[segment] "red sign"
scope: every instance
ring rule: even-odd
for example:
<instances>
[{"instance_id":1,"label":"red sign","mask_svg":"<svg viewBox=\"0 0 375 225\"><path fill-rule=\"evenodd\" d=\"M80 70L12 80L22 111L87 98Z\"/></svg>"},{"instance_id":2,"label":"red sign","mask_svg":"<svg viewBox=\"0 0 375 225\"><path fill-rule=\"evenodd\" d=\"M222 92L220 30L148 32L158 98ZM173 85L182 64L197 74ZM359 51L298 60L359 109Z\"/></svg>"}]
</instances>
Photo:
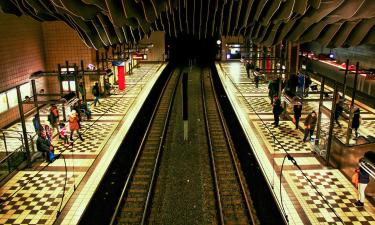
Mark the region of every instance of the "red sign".
<instances>
[{"instance_id":1,"label":"red sign","mask_svg":"<svg viewBox=\"0 0 375 225\"><path fill-rule=\"evenodd\" d=\"M125 88L125 67L123 66L119 66L117 67L118 69L118 80L119 90L124 90Z\"/></svg>"}]
</instances>

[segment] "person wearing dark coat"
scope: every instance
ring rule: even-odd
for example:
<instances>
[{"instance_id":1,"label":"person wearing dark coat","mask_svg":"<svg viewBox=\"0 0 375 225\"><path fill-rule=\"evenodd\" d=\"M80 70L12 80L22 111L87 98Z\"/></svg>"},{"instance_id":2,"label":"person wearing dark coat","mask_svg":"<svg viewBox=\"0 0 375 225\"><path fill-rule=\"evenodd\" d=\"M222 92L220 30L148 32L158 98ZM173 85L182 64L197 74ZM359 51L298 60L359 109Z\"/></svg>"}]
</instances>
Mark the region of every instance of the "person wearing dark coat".
<instances>
[{"instance_id":1,"label":"person wearing dark coat","mask_svg":"<svg viewBox=\"0 0 375 225\"><path fill-rule=\"evenodd\" d=\"M248 60L247 62L246 60L246 66L247 78L250 78L250 75L251 65Z\"/></svg>"},{"instance_id":2,"label":"person wearing dark coat","mask_svg":"<svg viewBox=\"0 0 375 225\"><path fill-rule=\"evenodd\" d=\"M369 175L362 167L359 167L358 193L358 201L354 204L358 207L362 207L364 206L365 196L365 190L370 180ZM358 161L360 162L364 159L362 158Z\"/></svg>"},{"instance_id":3,"label":"person wearing dark coat","mask_svg":"<svg viewBox=\"0 0 375 225\"><path fill-rule=\"evenodd\" d=\"M52 146L50 141L47 138L46 132L43 129L41 132L40 130L40 135L38 137L36 142L36 146L38 151L42 152L47 162L50 162L50 158L49 157L50 151L54 150L53 149L53 146Z\"/></svg>"},{"instance_id":4,"label":"person wearing dark coat","mask_svg":"<svg viewBox=\"0 0 375 225\"><path fill-rule=\"evenodd\" d=\"M306 118L304 122L305 127L304 134L303 142L306 142L309 135L309 140L311 140L317 121L317 115L315 111L312 111Z\"/></svg>"},{"instance_id":5,"label":"person wearing dark coat","mask_svg":"<svg viewBox=\"0 0 375 225\"><path fill-rule=\"evenodd\" d=\"M294 114L295 126L296 126L295 129L298 129L298 126L301 115L302 108L302 104L295 104L293 107Z\"/></svg>"},{"instance_id":6,"label":"person wearing dark coat","mask_svg":"<svg viewBox=\"0 0 375 225\"><path fill-rule=\"evenodd\" d=\"M281 107L281 102L278 96L275 96L274 99L273 109L274 121L274 127L278 127L279 125L279 117L281 114L283 110L282 105Z\"/></svg>"},{"instance_id":7,"label":"person wearing dark coat","mask_svg":"<svg viewBox=\"0 0 375 225\"><path fill-rule=\"evenodd\" d=\"M351 128L355 130L355 138L359 137L358 136L358 129L360 125L361 119L360 114L360 110L358 107L354 112L352 120Z\"/></svg>"}]
</instances>

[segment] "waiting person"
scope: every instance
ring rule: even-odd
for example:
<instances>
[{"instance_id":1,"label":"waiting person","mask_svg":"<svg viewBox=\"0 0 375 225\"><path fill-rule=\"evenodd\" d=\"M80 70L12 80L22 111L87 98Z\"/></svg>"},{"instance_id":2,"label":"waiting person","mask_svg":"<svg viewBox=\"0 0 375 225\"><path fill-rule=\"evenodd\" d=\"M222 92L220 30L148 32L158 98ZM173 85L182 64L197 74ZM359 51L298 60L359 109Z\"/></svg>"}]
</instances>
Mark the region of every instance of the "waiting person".
<instances>
[{"instance_id":1,"label":"waiting person","mask_svg":"<svg viewBox=\"0 0 375 225\"><path fill-rule=\"evenodd\" d=\"M271 80L273 81L269 81L268 88L269 91L268 94L271 101L271 104L273 104L274 97L277 95L277 87L276 80Z\"/></svg>"},{"instance_id":2,"label":"waiting person","mask_svg":"<svg viewBox=\"0 0 375 225\"><path fill-rule=\"evenodd\" d=\"M92 113L90 109L89 104L86 102L80 101L80 108L81 112L82 112L86 115L87 119L91 119L92 117Z\"/></svg>"},{"instance_id":3,"label":"waiting person","mask_svg":"<svg viewBox=\"0 0 375 225\"><path fill-rule=\"evenodd\" d=\"M355 130L355 138L353 139L357 139L358 137L358 129L361 123L360 110L359 108L356 108L353 114L352 122L351 127L351 128Z\"/></svg>"},{"instance_id":4,"label":"waiting person","mask_svg":"<svg viewBox=\"0 0 375 225\"><path fill-rule=\"evenodd\" d=\"M78 86L79 94L80 92L83 101L86 101L86 96L84 87L83 82L80 82Z\"/></svg>"},{"instance_id":5,"label":"waiting person","mask_svg":"<svg viewBox=\"0 0 375 225\"><path fill-rule=\"evenodd\" d=\"M60 137L62 137L64 142L64 145L68 145L69 143L67 135L67 131L66 127L64 123L60 123Z\"/></svg>"},{"instance_id":6,"label":"waiting person","mask_svg":"<svg viewBox=\"0 0 375 225\"><path fill-rule=\"evenodd\" d=\"M52 104L54 105L51 105L50 111L48 116L48 120L52 128L52 132L53 134L53 130L56 129L58 134L59 130L58 131L59 118L59 112L56 105Z\"/></svg>"},{"instance_id":7,"label":"waiting person","mask_svg":"<svg viewBox=\"0 0 375 225\"><path fill-rule=\"evenodd\" d=\"M250 61L246 61L246 66L245 64L247 74L247 78L250 78L250 74L251 66L249 62Z\"/></svg>"},{"instance_id":8,"label":"waiting person","mask_svg":"<svg viewBox=\"0 0 375 225\"><path fill-rule=\"evenodd\" d=\"M93 94L95 98L94 101L94 105L95 107L97 103L100 104L99 100L100 94L98 82L96 82L92 90L92 94Z\"/></svg>"},{"instance_id":9,"label":"waiting person","mask_svg":"<svg viewBox=\"0 0 375 225\"><path fill-rule=\"evenodd\" d=\"M259 84L259 81L260 77L254 73L254 79L256 88L258 88Z\"/></svg>"},{"instance_id":10,"label":"waiting person","mask_svg":"<svg viewBox=\"0 0 375 225\"><path fill-rule=\"evenodd\" d=\"M105 89L106 95L110 95L111 84L110 83L108 79L105 79L105 83L104 87Z\"/></svg>"},{"instance_id":11,"label":"waiting person","mask_svg":"<svg viewBox=\"0 0 375 225\"><path fill-rule=\"evenodd\" d=\"M275 96L274 99L273 109L274 121L274 127L278 127L279 125L279 117L281 114L283 110L282 105L281 107L281 102L278 96Z\"/></svg>"},{"instance_id":12,"label":"waiting person","mask_svg":"<svg viewBox=\"0 0 375 225\"><path fill-rule=\"evenodd\" d=\"M36 142L36 146L38 151L42 152L47 162L51 163L50 159L49 154L50 156L50 152L54 150L54 148L51 144L51 143L47 138L46 132L45 131L41 131L38 137Z\"/></svg>"},{"instance_id":13,"label":"waiting person","mask_svg":"<svg viewBox=\"0 0 375 225\"><path fill-rule=\"evenodd\" d=\"M84 141L80 132L79 131L80 127L78 119L78 115L76 111L74 110L72 110L70 115L69 118L70 137L70 140L73 141L73 135L74 131L76 131L81 141Z\"/></svg>"},{"instance_id":14,"label":"waiting person","mask_svg":"<svg viewBox=\"0 0 375 225\"><path fill-rule=\"evenodd\" d=\"M313 139L312 138L317 121L317 115L315 111L312 111L306 118L304 122L305 127L304 134L303 142L306 142L309 135L309 140Z\"/></svg>"},{"instance_id":15,"label":"waiting person","mask_svg":"<svg viewBox=\"0 0 375 225\"><path fill-rule=\"evenodd\" d=\"M305 75L304 90L304 96L307 97L308 97L309 88L312 83L311 79L309 75Z\"/></svg>"},{"instance_id":16,"label":"waiting person","mask_svg":"<svg viewBox=\"0 0 375 225\"><path fill-rule=\"evenodd\" d=\"M302 104L297 104L299 103L293 105L295 106L293 106L294 116L295 128L296 130L299 128L298 124L299 126L299 121L301 116L302 108Z\"/></svg>"},{"instance_id":17,"label":"waiting person","mask_svg":"<svg viewBox=\"0 0 375 225\"><path fill-rule=\"evenodd\" d=\"M365 196L365 190L368 184L370 179L369 178L369 174L361 167L359 167L359 176L358 182L359 180L358 187L358 201L354 204L358 207L362 207L364 206ZM358 161L361 162L362 162L363 158L362 158Z\"/></svg>"},{"instance_id":18,"label":"waiting person","mask_svg":"<svg viewBox=\"0 0 375 225\"><path fill-rule=\"evenodd\" d=\"M298 79L297 94L298 96L302 97L303 93L304 86L305 80L305 78L303 74L299 73L298 74Z\"/></svg>"}]
</instances>

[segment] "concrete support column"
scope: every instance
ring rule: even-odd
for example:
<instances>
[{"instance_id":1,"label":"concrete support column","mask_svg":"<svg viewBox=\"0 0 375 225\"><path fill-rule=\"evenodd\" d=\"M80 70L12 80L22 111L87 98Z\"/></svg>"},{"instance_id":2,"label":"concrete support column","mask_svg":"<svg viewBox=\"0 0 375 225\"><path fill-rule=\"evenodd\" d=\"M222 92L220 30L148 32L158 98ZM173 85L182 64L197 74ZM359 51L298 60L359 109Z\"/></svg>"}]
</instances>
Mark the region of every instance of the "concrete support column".
<instances>
[{"instance_id":1,"label":"concrete support column","mask_svg":"<svg viewBox=\"0 0 375 225\"><path fill-rule=\"evenodd\" d=\"M287 65L288 77L289 79L290 74L297 74L299 67L299 50L300 46L298 42L297 44L290 42L288 42L288 47L287 45L288 53L288 60Z\"/></svg>"}]
</instances>

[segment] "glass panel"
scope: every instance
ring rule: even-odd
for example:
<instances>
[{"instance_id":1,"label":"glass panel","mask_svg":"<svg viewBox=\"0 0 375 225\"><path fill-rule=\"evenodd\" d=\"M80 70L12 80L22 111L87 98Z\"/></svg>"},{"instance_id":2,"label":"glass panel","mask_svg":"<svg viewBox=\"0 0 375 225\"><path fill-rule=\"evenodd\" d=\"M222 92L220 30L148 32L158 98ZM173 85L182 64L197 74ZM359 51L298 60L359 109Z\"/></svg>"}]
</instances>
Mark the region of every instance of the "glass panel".
<instances>
[{"instance_id":1,"label":"glass panel","mask_svg":"<svg viewBox=\"0 0 375 225\"><path fill-rule=\"evenodd\" d=\"M64 91L69 91L69 81L62 81L63 92Z\"/></svg>"},{"instance_id":2,"label":"glass panel","mask_svg":"<svg viewBox=\"0 0 375 225\"><path fill-rule=\"evenodd\" d=\"M18 105L17 94L17 92L15 88L13 89L12 89L7 92L7 96L8 100L9 108L11 108Z\"/></svg>"},{"instance_id":3,"label":"glass panel","mask_svg":"<svg viewBox=\"0 0 375 225\"><path fill-rule=\"evenodd\" d=\"M28 83L21 85L20 88L22 100L25 100L25 97L28 96L30 97L32 95L31 92L31 87L30 83Z\"/></svg>"},{"instance_id":4,"label":"glass panel","mask_svg":"<svg viewBox=\"0 0 375 225\"><path fill-rule=\"evenodd\" d=\"M7 110L8 108L7 102L7 98L6 93L1 93L0 96L0 113L1 113Z\"/></svg>"},{"instance_id":5,"label":"glass panel","mask_svg":"<svg viewBox=\"0 0 375 225\"><path fill-rule=\"evenodd\" d=\"M70 83L70 91L76 91L75 82L76 81L69 81Z\"/></svg>"}]
</instances>

